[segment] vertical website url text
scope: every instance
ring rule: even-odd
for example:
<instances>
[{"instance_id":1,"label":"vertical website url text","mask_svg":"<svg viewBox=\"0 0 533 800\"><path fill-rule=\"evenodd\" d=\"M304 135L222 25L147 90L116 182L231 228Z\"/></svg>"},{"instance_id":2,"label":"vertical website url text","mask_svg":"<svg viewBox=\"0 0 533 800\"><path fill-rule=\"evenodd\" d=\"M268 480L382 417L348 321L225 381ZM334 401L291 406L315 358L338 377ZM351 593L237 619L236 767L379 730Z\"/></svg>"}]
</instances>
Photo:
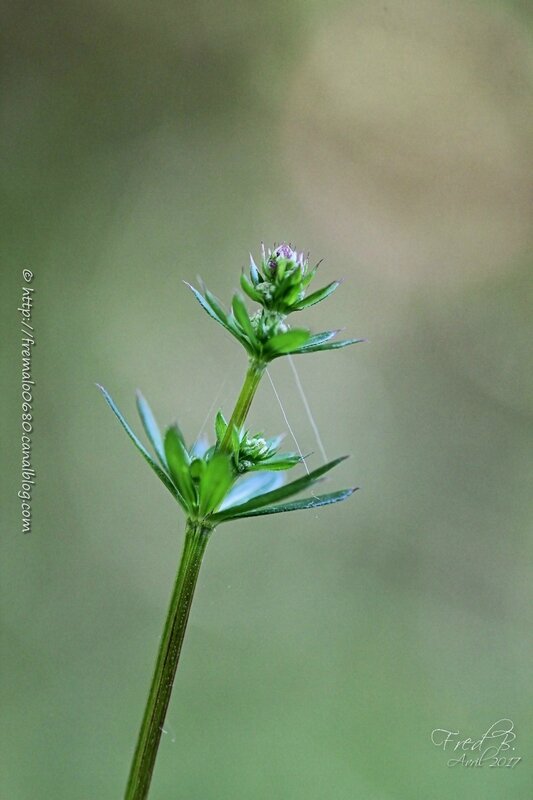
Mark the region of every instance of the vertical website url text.
<instances>
[{"instance_id":1,"label":"vertical website url text","mask_svg":"<svg viewBox=\"0 0 533 800\"><path fill-rule=\"evenodd\" d=\"M35 337L32 319L34 288L28 285L22 285L21 307L17 309L21 315L21 330L22 334L21 347L21 456L21 487L18 493L21 503L22 530L24 534L31 532L32 517L31 512L32 491L35 484L35 473L31 462L34 404L33 388L35 384L32 378L32 351L35 344ZM32 271L23 268L22 275L25 284L30 284L34 277Z\"/></svg>"}]
</instances>

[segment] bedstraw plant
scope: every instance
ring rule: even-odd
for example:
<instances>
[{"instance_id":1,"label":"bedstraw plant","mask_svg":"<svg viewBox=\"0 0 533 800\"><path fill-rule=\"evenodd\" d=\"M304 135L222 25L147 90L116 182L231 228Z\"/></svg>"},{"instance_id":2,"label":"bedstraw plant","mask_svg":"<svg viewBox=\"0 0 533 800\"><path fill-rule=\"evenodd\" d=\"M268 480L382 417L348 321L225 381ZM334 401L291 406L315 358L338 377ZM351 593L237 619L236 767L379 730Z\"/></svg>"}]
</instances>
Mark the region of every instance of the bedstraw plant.
<instances>
[{"instance_id":1,"label":"bedstraw plant","mask_svg":"<svg viewBox=\"0 0 533 800\"><path fill-rule=\"evenodd\" d=\"M171 425L163 435L145 398L137 392L137 406L143 427L153 452L148 450L133 431L107 391L99 386L107 402L130 438L152 469L181 507L186 517L184 547L157 657L154 673L131 767L125 795L125 800L143 800L147 797L201 563L209 539L217 526L230 521L330 505L346 499L354 492L353 488L320 494L314 492L303 498L296 496L313 487L345 457L336 458L289 482L284 482L284 474L303 460L302 454L280 451L281 437L270 438L246 429L245 423L254 395L269 363L286 355L304 355L347 347L363 339L335 339L338 331L332 330L312 334L307 328L292 326L288 319L330 296L340 284L336 280L315 291L308 292L319 265L310 267L308 258L285 243L272 250L262 247L259 267L251 255L249 274L241 273L241 289L258 307L251 315L241 294L235 292L229 312L205 286L190 288L205 312L243 346L248 356L248 370L233 410L228 421L219 410L216 415L213 445L201 439L190 446L177 424Z\"/></svg>"}]
</instances>

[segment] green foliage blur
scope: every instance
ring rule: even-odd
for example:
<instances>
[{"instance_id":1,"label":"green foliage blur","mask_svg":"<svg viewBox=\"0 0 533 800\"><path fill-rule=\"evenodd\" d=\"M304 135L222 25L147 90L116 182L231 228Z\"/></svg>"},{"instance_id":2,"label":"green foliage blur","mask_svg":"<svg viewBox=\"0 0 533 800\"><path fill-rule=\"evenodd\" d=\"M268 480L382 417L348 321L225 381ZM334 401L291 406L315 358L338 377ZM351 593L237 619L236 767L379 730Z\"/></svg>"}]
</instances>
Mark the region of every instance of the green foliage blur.
<instances>
[{"instance_id":1,"label":"green foliage blur","mask_svg":"<svg viewBox=\"0 0 533 800\"><path fill-rule=\"evenodd\" d=\"M93 385L102 382L133 422L136 387L146 393L163 426L176 419L191 442L204 425L211 432L217 407L230 415L247 365L242 349L204 314L183 282L201 277L227 303L258 243L289 242L320 260L321 283L346 278L329 302L303 312L313 331L345 327L347 337L367 336L371 343L294 360L329 458L352 452L335 474L335 486L362 486L350 500L331 508L229 523L213 535L203 565L150 800L449 800L526 800L532 784L530 454L531 432L529 179L533 56L527 3L424 0L389 3L251 2L28 2L4 6L2 93L3 212L2 325L2 765L0 797L10 800L112 800L122 795L182 544L184 526L175 503L137 455ZM20 533L20 297L23 267L33 270L35 415L32 459L37 473L31 534ZM431 730L443 727L475 740L502 717L513 720L520 763L511 769L448 767L449 754L431 743ZM269 370L299 444L316 468L322 458L289 364L281 358ZM267 378L251 408L250 427L272 436L288 428Z\"/></svg>"}]
</instances>

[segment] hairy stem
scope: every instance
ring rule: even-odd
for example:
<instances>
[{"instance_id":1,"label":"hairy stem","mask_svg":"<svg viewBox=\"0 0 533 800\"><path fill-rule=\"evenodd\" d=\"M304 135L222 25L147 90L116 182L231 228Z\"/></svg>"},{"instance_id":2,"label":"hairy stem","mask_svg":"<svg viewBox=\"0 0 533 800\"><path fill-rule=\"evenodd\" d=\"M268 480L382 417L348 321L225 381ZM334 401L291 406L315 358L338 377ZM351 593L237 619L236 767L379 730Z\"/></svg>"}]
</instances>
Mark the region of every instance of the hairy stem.
<instances>
[{"instance_id":1,"label":"hairy stem","mask_svg":"<svg viewBox=\"0 0 533 800\"><path fill-rule=\"evenodd\" d=\"M199 522L188 520L182 557L160 645L151 686L126 789L125 800L143 800L147 797L180 654L196 584L203 557L211 529Z\"/></svg>"},{"instance_id":2,"label":"hairy stem","mask_svg":"<svg viewBox=\"0 0 533 800\"><path fill-rule=\"evenodd\" d=\"M263 363L252 360L250 364L240 393L220 446L220 450L229 452L232 433L234 427L240 429L245 421L261 379L267 366Z\"/></svg>"}]
</instances>

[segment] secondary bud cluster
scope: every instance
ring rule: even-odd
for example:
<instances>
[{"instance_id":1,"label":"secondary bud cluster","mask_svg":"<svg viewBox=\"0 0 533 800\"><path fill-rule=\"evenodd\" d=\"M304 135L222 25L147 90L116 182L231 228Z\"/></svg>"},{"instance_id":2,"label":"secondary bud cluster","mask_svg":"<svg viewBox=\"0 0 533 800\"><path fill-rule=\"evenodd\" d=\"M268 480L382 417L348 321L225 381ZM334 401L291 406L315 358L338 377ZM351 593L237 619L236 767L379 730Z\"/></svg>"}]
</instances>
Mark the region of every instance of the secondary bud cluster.
<instances>
[{"instance_id":1,"label":"secondary bud cluster","mask_svg":"<svg viewBox=\"0 0 533 800\"><path fill-rule=\"evenodd\" d=\"M277 471L289 469L301 461L300 455L291 452L279 453L279 447L283 437L265 438L262 433L253 435L248 431L244 429L239 430L234 426L231 432L230 444L234 467L238 474L263 470L273 470ZM216 415L215 428L217 439L217 447L220 447L226 435L228 424L220 411Z\"/></svg>"}]
</instances>

